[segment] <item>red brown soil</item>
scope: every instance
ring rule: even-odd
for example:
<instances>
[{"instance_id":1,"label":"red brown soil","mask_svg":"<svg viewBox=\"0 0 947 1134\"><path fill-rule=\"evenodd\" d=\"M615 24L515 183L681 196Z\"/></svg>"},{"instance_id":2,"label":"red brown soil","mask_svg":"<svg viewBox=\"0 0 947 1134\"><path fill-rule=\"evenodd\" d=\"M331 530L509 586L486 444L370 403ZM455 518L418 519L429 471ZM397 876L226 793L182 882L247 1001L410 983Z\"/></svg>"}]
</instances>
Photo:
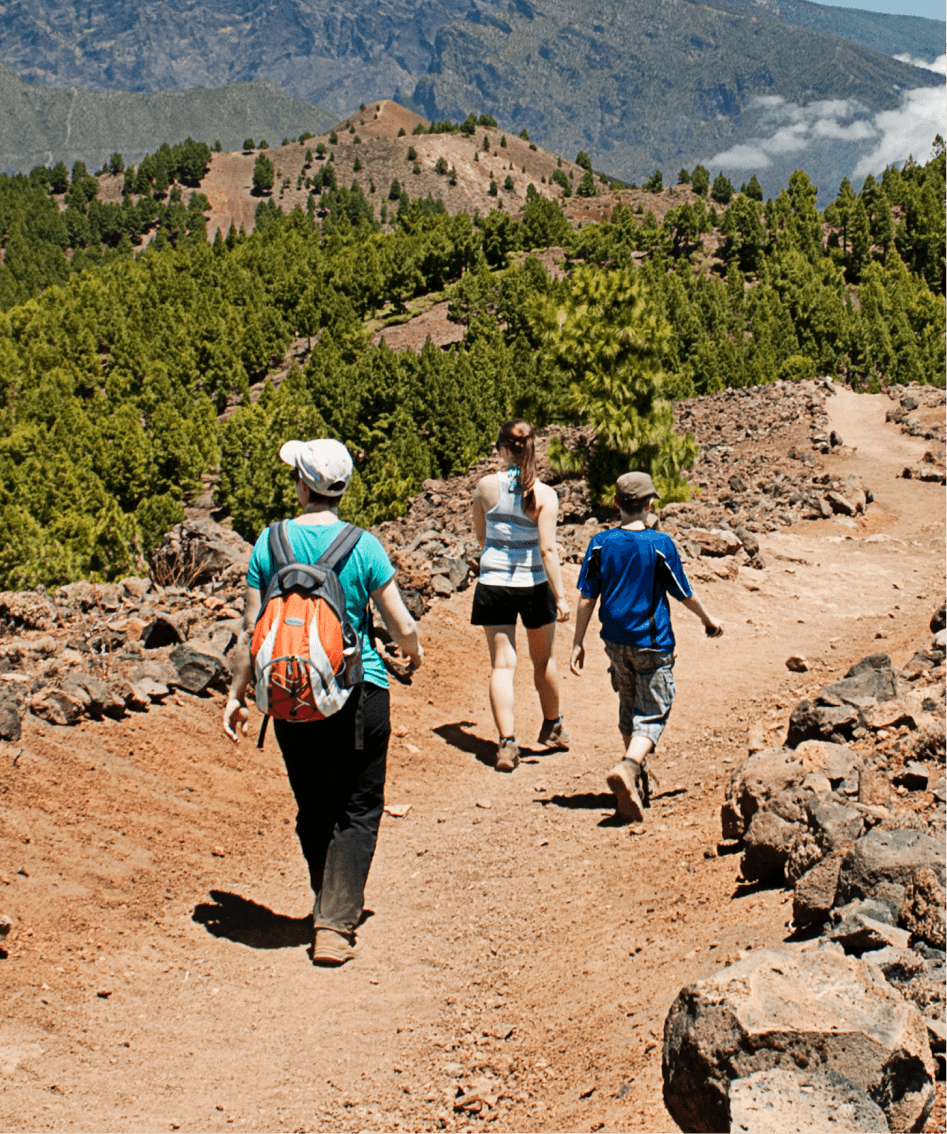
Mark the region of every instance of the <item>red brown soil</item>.
<instances>
[{"instance_id":1,"label":"red brown soil","mask_svg":"<svg viewBox=\"0 0 947 1134\"><path fill-rule=\"evenodd\" d=\"M274 744L229 746L220 734L221 697L187 698L137 719L55 728L27 716L20 743L0 745L2 804L0 910L15 921L0 968L6 1011L0 1030L0 1129L21 1131L414 1130L443 1129L665 1131L675 1128L661 1101L661 1034L667 1009L682 986L713 972L740 951L783 942L792 909L785 891L741 885L737 855L717 854L720 803L729 771L745 756L747 729L762 720L777 738L793 704L868 653L884 647L899 665L928 640L927 621L942 598L944 511L940 486L896 479L903 465L919 461L926 444L883 422L889 399L842 392L828 401L832 424L849 446L824 459L833 474L860 473L876 496L858 531L833 521L808 522L761 539L767 571L701 587L706 604L726 622L726 637L708 642L695 618L678 612L678 702L654 766L662 783L643 831L615 824L603 776L618 754L616 708L598 642L590 634L588 667L580 679L565 672L572 630L564 628L556 643L572 751L529 752L540 717L526 664L518 675L519 734L529 751L515 774L501 777L486 764L494 733L486 697L487 657L480 633L468 625L470 592L436 603L423 624L427 660L411 686L395 686L388 803L411 805L403 819L385 815L355 961L338 971L315 970L308 960L310 892L294 833L292 797ZM475 1079L492 1104L475 1117L453 1112L456 1088ZM793 652L807 655L813 672L790 675L783 662ZM463 1065L459 1080L443 1072L446 1064ZM943 1123L942 1104L927 1129Z\"/></svg>"},{"instance_id":2,"label":"red brown soil","mask_svg":"<svg viewBox=\"0 0 947 1134\"><path fill-rule=\"evenodd\" d=\"M338 184L347 188L357 183L379 216L395 178L412 198L429 196L443 200L448 213L485 214L500 206L515 215L524 207L529 183L543 196L561 199L561 191L551 178L560 167L576 188L585 172L580 166L499 129L479 127L473 136L458 134L413 135L414 126L430 123L390 100L381 100L350 116L333 129L338 141L330 143L331 131L299 143L270 147L265 154L274 164L275 182L270 198L287 213L297 206L305 209L309 190L296 180L317 174L321 161L316 156L310 169L304 170L306 150L315 152L321 141L333 155ZM252 193L252 172L257 153L212 154L210 168L200 187L209 200L208 235L211 241L219 228L225 235L231 223L250 232L255 224L255 210L263 198ZM598 198L588 199L573 197L561 202L574 226L607 219L617 202L652 211L659 225L669 209L697 199L688 186L681 185L653 195L642 190L610 191L597 179ZM456 171L456 185L435 170L440 158ZM121 178L105 178L113 199L120 200ZM515 182L512 192L502 188L507 175ZM499 186L497 197L488 192L491 179ZM408 148L414 148L417 159L407 160ZM484 136L490 139L490 152L483 150ZM397 209L397 202L388 202L389 208ZM362 169L353 169L357 157Z\"/></svg>"},{"instance_id":3,"label":"red brown soil","mask_svg":"<svg viewBox=\"0 0 947 1134\"><path fill-rule=\"evenodd\" d=\"M334 127L337 142L330 142L331 131L305 141L270 147L264 152L274 166L274 191L259 196L252 191L253 167L259 152L212 153L208 170L199 188L209 200L207 236L212 241L218 229L225 236L231 225L248 233L254 229L256 209L262 200L271 199L287 214L297 207L305 209L310 192L301 181L316 174L323 161L316 156L307 170L304 156L322 142L333 156L339 186L359 185L380 219L382 204L397 210L397 202L387 201L390 184L396 179L412 198L429 196L442 200L448 213L485 214L502 207L515 216L523 211L529 184L541 195L559 200L574 227L609 219L616 203L641 209L640 222L649 209L660 226L669 210L697 199L688 185L669 187L657 194L638 189L610 190L596 177L597 197L587 199L574 196L564 199L552 177L560 168L577 188L585 171L581 166L498 128L478 127L473 137L455 133L413 135L416 125L430 126L428 121L391 100L381 100L369 104ZM99 197L103 202L120 203L124 176L100 175ZM456 184L435 170L440 158L456 171ZM720 242L715 234L704 234L701 244L710 251ZM502 188L508 174L514 182L513 191ZM491 179L499 187L496 197L489 193ZM408 147L415 149L416 159L407 160ZM490 151L483 150L484 137L490 138ZM362 169L353 169L357 157Z\"/></svg>"}]
</instances>

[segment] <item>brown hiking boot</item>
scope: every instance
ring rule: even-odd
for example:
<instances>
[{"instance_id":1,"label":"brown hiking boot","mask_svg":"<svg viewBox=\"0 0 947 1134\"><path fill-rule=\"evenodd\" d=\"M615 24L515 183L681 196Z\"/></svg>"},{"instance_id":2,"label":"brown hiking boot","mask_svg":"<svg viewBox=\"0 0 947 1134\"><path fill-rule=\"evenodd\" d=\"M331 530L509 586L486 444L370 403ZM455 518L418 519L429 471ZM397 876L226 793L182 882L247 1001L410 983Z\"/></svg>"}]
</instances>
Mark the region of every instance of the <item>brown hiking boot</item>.
<instances>
[{"instance_id":1,"label":"brown hiking boot","mask_svg":"<svg viewBox=\"0 0 947 1134\"><path fill-rule=\"evenodd\" d=\"M623 759L606 776L608 786L615 796L617 810L622 817L633 822L641 822L643 818L643 804L638 790L641 773L641 768L635 761Z\"/></svg>"},{"instance_id":2,"label":"brown hiking boot","mask_svg":"<svg viewBox=\"0 0 947 1134\"><path fill-rule=\"evenodd\" d=\"M495 766L495 770L499 772L511 773L519 764L519 749L514 737L500 738Z\"/></svg>"},{"instance_id":3,"label":"brown hiking boot","mask_svg":"<svg viewBox=\"0 0 947 1134\"><path fill-rule=\"evenodd\" d=\"M549 748L557 748L568 749L571 738L568 730L564 727L561 715L555 720L544 720L541 729L537 742Z\"/></svg>"},{"instance_id":4,"label":"brown hiking boot","mask_svg":"<svg viewBox=\"0 0 947 1134\"><path fill-rule=\"evenodd\" d=\"M326 928L320 928L315 930L312 958L313 964L326 967L335 967L345 964L355 956L350 935Z\"/></svg>"}]
</instances>

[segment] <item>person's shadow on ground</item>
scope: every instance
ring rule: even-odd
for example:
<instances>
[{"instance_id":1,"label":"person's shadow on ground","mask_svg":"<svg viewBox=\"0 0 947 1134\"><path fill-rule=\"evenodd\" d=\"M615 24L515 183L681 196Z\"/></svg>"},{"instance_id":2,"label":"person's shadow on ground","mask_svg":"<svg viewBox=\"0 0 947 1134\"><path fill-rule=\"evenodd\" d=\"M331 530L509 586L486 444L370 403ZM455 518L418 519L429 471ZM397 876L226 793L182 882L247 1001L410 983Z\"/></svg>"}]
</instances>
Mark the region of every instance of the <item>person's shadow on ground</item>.
<instances>
[{"instance_id":1,"label":"person's shadow on ground","mask_svg":"<svg viewBox=\"0 0 947 1134\"><path fill-rule=\"evenodd\" d=\"M470 721L461 721L436 727L433 731L452 747L472 755L480 762L491 767L495 767L497 743L485 739L465 730L475 723Z\"/></svg>"},{"instance_id":2,"label":"person's shadow on ground","mask_svg":"<svg viewBox=\"0 0 947 1134\"><path fill-rule=\"evenodd\" d=\"M461 721L440 726L432 730L452 747L472 755L481 763L491 768L495 767L497 755L497 741L485 739L465 730L475 723L468 721ZM529 763L537 763L537 758L547 754L550 750L543 748L537 751L520 742L519 747L521 761Z\"/></svg>"},{"instance_id":3,"label":"person's shadow on ground","mask_svg":"<svg viewBox=\"0 0 947 1134\"><path fill-rule=\"evenodd\" d=\"M211 935L258 949L292 948L311 944L313 936L313 921L311 913L299 919L276 913L265 906L233 893L213 889L209 894L212 901L199 904L194 909L191 920L204 926Z\"/></svg>"}]
</instances>

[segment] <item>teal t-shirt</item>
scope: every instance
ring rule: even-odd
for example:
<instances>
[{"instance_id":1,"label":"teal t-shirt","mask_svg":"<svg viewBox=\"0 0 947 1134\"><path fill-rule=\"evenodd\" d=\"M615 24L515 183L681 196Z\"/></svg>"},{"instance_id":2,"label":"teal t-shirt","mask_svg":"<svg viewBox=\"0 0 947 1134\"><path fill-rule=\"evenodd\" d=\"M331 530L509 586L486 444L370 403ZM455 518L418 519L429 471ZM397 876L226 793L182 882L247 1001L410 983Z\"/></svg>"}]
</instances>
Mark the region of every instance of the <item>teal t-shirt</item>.
<instances>
[{"instance_id":1,"label":"teal t-shirt","mask_svg":"<svg viewBox=\"0 0 947 1134\"><path fill-rule=\"evenodd\" d=\"M384 688L388 687L387 674L380 656L371 643L367 630L368 622L367 610L370 593L387 583L396 573L380 541L372 533L365 531L338 574L345 594L347 615L352 625L358 630L361 642L365 682ZM291 520L288 525L288 533L295 556L300 562L314 564L343 529L341 521L326 525L306 524ZM269 551L268 530L264 529L257 540L250 558L247 574L247 584L264 592L275 571L275 565Z\"/></svg>"}]
</instances>

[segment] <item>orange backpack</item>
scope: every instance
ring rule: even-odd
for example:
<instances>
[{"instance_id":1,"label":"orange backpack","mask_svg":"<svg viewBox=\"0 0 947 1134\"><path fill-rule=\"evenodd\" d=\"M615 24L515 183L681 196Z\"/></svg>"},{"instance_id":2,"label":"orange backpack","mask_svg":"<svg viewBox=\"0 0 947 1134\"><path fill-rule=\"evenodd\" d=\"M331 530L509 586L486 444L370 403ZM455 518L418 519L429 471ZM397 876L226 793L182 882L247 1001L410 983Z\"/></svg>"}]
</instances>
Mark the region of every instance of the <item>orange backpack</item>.
<instances>
[{"instance_id":1,"label":"orange backpack","mask_svg":"<svg viewBox=\"0 0 947 1134\"><path fill-rule=\"evenodd\" d=\"M348 523L315 564L300 563L295 559L287 529L287 520L269 526L269 551L277 569L266 588L251 642L251 657L255 674L257 707L265 714L257 747L262 747L269 717L295 722L323 720L339 711L363 680L360 638L346 615L345 596L337 573L360 539L363 531ZM356 719L356 748L362 748L362 724L360 711Z\"/></svg>"}]
</instances>

